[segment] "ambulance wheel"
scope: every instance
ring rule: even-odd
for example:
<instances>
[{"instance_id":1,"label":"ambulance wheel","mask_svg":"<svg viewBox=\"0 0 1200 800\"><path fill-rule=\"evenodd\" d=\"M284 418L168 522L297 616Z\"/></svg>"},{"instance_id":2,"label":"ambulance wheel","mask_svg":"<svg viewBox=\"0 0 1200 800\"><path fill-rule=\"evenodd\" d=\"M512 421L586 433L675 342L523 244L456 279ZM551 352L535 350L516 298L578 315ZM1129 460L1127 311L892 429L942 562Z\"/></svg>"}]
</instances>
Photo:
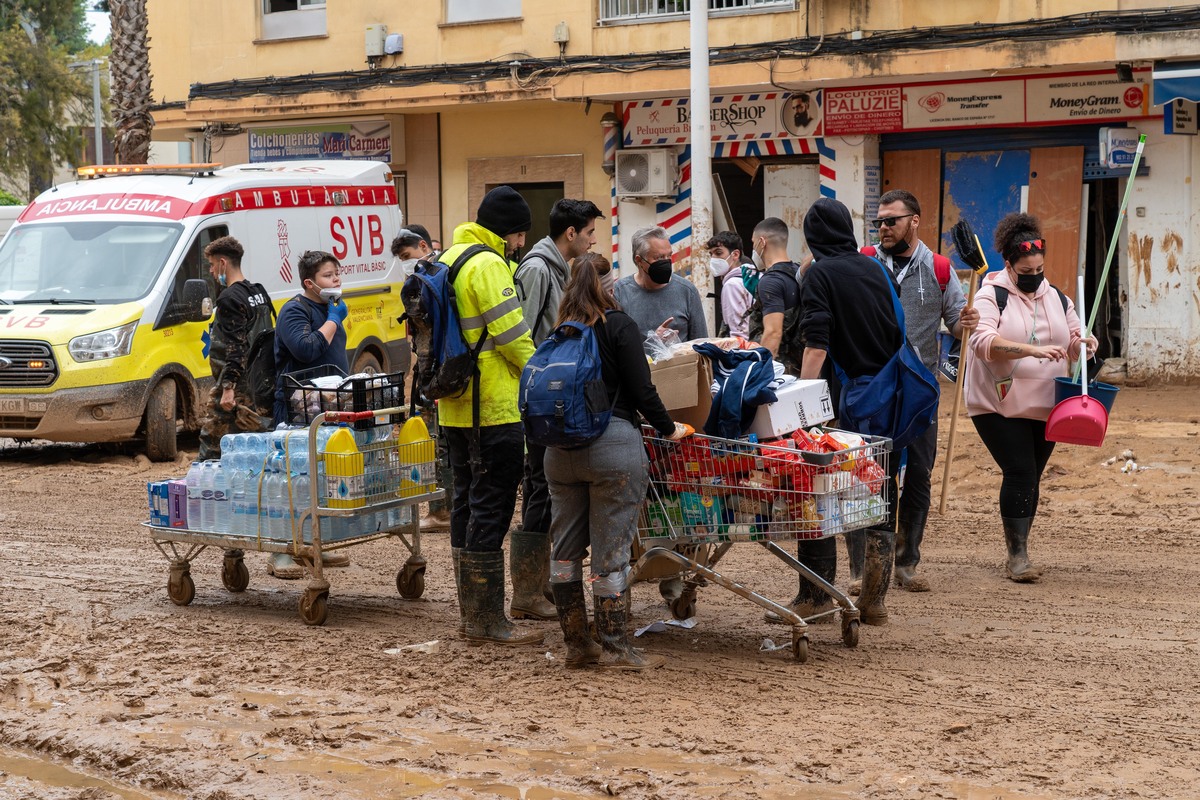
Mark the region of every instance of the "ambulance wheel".
<instances>
[{"instance_id":1,"label":"ambulance wheel","mask_svg":"<svg viewBox=\"0 0 1200 800\"><path fill-rule=\"evenodd\" d=\"M234 593L239 593L245 591L249 584L250 577L248 569L244 562L243 558L240 554L235 556L226 556L223 561L222 576L222 582L227 590Z\"/></svg>"},{"instance_id":2,"label":"ambulance wheel","mask_svg":"<svg viewBox=\"0 0 1200 800\"><path fill-rule=\"evenodd\" d=\"M326 622L328 609L327 607L328 591L315 591L307 588L300 597L299 606L300 615L305 623L311 626L320 626Z\"/></svg>"},{"instance_id":3,"label":"ambulance wheel","mask_svg":"<svg viewBox=\"0 0 1200 800\"><path fill-rule=\"evenodd\" d=\"M174 380L164 379L155 386L150 395L145 412L145 447L147 457L154 462L174 461L177 454L177 395Z\"/></svg>"},{"instance_id":4,"label":"ambulance wheel","mask_svg":"<svg viewBox=\"0 0 1200 800\"><path fill-rule=\"evenodd\" d=\"M794 658L800 663L805 663L808 658L808 637L793 631L792 650Z\"/></svg>"},{"instance_id":5,"label":"ambulance wheel","mask_svg":"<svg viewBox=\"0 0 1200 800\"><path fill-rule=\"evenodd\" d=\"M193 601L195 594L195 585L186 566L173 566L170 571L167 589L169 597L174 604L185 607Z\"/></svg>"},{"instance_id":6,"label":"ambulance wheel","mask_svg":"<svg viewBox=\"0 0 1200 800\"><path fill-rule=\"evenodd\" d=\"M362 351L355 360L353 371L354 374L366 373L369 374L383 374L383 367L377 356L372 351Z\"/></svg>"}]
</instances>

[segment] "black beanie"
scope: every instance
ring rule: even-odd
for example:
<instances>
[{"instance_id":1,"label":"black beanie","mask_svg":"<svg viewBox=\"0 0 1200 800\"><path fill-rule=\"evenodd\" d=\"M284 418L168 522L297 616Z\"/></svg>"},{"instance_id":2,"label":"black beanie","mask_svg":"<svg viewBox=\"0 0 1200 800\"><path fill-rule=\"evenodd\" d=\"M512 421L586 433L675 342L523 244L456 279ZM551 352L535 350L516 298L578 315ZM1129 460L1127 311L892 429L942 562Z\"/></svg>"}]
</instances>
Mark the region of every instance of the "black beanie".
<instances>
[{"instance_id":1,"label":"black beanie","mask_svg":"<svg viewBox=\"0 0 1200 800\"><path fill-rule=\"evenodd\" d=\"M533 225L530 207L522 196L510 186L503 185L493 189L486 194L478 209L476 223L501 237L518 232L529 231Z\"/></svg>"}]
</instances>

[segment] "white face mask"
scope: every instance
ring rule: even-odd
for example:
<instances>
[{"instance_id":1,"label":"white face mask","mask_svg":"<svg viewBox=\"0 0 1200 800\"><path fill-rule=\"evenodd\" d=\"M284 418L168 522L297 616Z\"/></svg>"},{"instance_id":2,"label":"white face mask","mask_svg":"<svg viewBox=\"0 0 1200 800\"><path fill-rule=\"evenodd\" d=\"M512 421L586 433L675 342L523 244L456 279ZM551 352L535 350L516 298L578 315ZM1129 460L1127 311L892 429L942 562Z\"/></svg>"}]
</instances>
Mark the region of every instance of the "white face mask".
<instances>
[{"instance_id":1,"label":"white face mask","mask_svg":"<svg viewBox=\"0 0 1200 800\"><path fill-rule=\"evenodd\" d=\"M755 250L752 253L752 260L756 269L761 272L766 270L766 266L760 253Z\"/></svg>"},{"instance_id":2,"label":"white face mask","mask_svg":"<svg viewBox=\"0 0 1200 800\"><path fill-rule=\"evenodd\" d=\"M342 292L340 288L329 287L331 288L322 288L319 293L321 298L325 300L327 303L334 304L341 300Z\"/></svg>"},{"instance_id":3,"label":"white face mask","mask_svg":"<svg viewBox=\"0 0 1200 800\"><path fill-rule=\"evenodd\" d=\"M402 276L407 277L413 274L416 265L419 260L415 258L403 259L396 257L394 260L394 266L401 272Z\"/></svg>"},{"instance_id":4,"label":"white face mask","mask_svg":"<svg viewBox=\"0 0 1200 800\"><path fill-rule=\"evenodd\" d=\"M710 268L711 274L715 277L722 277L729 271L730 267L729 263L725 259L713 257L710 261Z\"/></svg>"}]
</instances>

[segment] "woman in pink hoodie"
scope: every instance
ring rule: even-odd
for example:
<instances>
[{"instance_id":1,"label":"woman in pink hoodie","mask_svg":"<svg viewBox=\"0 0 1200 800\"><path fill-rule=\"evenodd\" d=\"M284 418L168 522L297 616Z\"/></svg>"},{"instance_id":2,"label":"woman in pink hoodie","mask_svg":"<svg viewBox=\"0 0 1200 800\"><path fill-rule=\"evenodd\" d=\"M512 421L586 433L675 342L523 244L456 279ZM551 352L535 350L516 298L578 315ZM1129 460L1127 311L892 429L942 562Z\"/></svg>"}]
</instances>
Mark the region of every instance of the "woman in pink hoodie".
<instances>
[{"instance_id":1,"label":"woman in pink hoodie","mask_svg":"<svg viewBox=\"0 0 1200 800\"><path fill-rule=\"evenodd\" d=\"M1008 556L1006 574L1014 582L1036 582L1043 574L1028 559L1028 537L1038 505L1041 475L1055 446L1045 438L1046 420L1055 403L1055 377L1068 375L1069 360L1078 360L1080 349L1080 323L1071 300L1044 280L1045 241L1036 218L1027 214L1009 214L1000 221L995 233L995 249L1004 257L1004 269L987 275L975 299L980 321L969 342L972 354L965 379L965 399L972 422L1003 474L999 502ZM1088 337L1088 350L1094 353L1095 339Z\"/></svg>"}]
</instances>

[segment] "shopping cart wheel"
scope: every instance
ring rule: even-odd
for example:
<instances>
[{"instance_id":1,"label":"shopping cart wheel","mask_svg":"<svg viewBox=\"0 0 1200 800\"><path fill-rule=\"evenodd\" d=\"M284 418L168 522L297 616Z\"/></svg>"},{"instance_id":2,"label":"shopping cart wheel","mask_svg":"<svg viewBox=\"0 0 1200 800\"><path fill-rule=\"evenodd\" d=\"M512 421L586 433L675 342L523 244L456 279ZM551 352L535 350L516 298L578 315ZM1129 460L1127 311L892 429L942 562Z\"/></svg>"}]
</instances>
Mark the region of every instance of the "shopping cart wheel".
<instances>
[{"instance_id":1,"label":"shopping cart wheel","mask_svg":"<svg viewBox=\"0 0 1200 800\"><path fill-rule=\"evenodd\" d=\"M175 605L186 606L193 601L195 594L195 587L194 582L190 575L190 564L185 561L171 564L167 589L169 598Z\"/></svg>"},{"instance_id":2,"label":"shopping cart wheel","mask_svg":"<svg viewBox=\"0 0 1200 800\"><path fill-rule=\"evenodd\" d=\"M849 648L853 648L857 646L859 641L859 620L855 619L848 619L843 615L842 622L842 636L845 646Z\"/></svg>"},{"instance_id":3,"label":"shopping cart wheel","mask_svg":"<svg viewBox=\"0 0 1200 800\"><path fill-rule=\"evenodd\" d=\"M670 609L674 618L678 620L686 620L695 616L696 606L696 597L694 592L685 590L684 593L670 604Z\"/></svg>"},{"instance_id":4,"label":"shopping cart wheel","mask_svg":"<svg viewBox=\"0 0 1200 800\"><path fill-rule=\"evenodd\" d=\"M808 637L793 629L792 640L792 650L794 658L801 663L807 662L808 656Z\"/></svg>"},{"instance_id":5,"label":"shopping cart wheel","mask_svg":"<svg viewBox=\"0 0 1200 800\"><path fill-rule=\"evenodd\" d=\"M312 626L319 626L325 623L327 616L327 610L328 590L320 590L306 589L301 596L299 603L300 614L305 623Z\"/></svg>"},{"instance_id":6,"label":"shopping cart wheel","mask_svg":"<svg viewBox=\"0 0 1200 800\"><path fill-rule=\"evenodd\" d=\"M424 558L418 565L411 560L397 573L396 580L397 589L402 598L412 600L420 598L423 594L425 588L424 575L425 571Z\"/></svg>"},{"instance_id":7,"label":"shopping cart wheel","mask_svg":"<svg viewBox=\"0 0 1200 800\"><path fill-rule=\"evenodd\" d=\"M222 582L227 590L234 593L239 593L245 591L249 584L250 576L240 551L236 551L237 555L226 555L223 561L222 574Z\"/></svg>"}]
</instances>

